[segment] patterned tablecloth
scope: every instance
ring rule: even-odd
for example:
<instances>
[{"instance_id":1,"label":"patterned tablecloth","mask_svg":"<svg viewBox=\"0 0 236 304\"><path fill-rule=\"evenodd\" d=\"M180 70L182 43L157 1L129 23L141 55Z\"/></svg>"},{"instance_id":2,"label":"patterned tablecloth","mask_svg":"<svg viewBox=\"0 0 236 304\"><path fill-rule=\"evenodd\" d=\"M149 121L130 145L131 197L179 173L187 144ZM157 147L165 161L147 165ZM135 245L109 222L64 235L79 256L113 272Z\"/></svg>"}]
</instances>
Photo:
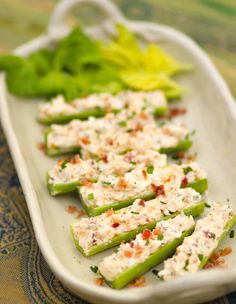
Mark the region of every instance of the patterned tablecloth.
<instances>
[{"instance_id":1,"label":"patterned tablecloth","mask_svg":"<svg viewBox=\"0 0 236 304\"><path fill-rule=\"evenodd\" d=\"M60 283L52 273L41 254L37 245L22 190L1 128L0 128L0 300L0 304L35 303L85 303L84 301L71 295ZM173 0L166 1L162 0L114 0L128 17L138 19L144 19L169 24L186 32L202 45L209 54L226 79L235 96L236 88L233 84L236 80L236 37L235 33L236 19L236 2L232 0L195 0L190 1L186 0L177 1ZM56 1L52 0L0 0L0 52L8 51L20 44L42 33L45 29L51 12ZM236 293L235 293L211 303L236 303ZM87 16L92 13L86 7L83 12Z\"/></svg>"}]
</instances>

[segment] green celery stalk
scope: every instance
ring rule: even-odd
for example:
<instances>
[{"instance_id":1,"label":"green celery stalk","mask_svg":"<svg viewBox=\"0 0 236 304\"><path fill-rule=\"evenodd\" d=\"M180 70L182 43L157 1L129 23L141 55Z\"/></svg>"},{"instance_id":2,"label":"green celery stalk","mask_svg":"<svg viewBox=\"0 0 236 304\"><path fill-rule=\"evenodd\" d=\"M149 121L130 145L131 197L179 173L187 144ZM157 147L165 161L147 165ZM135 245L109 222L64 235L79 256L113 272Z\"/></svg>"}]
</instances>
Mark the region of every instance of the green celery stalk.
<instances>
[{"instance_id":1,"label":"green celery stalk","mask_svg":"<svg viewBox=\"0 0 236 304\"><path fill-rule=\"evenodd\" d=\"M143 199L147 200L155 198L155 192L150 192L144 193L144 194L129 198L127 200L114 202L108 205L105 205L97 207L88 206L84 200L80 192L80 188L79 186L77 187L79 198L86 212L89 216L95 216L100 214L109 209L112 209L117 210L126 207L130 205L137 199ZM203 180L198 180L189 184L188 184L183 187L190 187L201 194L202 193L206 191L208 186L207 179L201 179Z\"/></svg>"},{"instance_id":2,"label":"green celery stalk","mask_svg":"<svg viewBox=\"0 0 236 304\"><path fill-rule=\"evenodd\" d=\"M60 148L57 147L53 148L49 148L48 145L48 137L50 133L52 130L53 129L49 128L44 132L44 139L47 155L54 157L54 156L58 156L66 154L76 154L80 153L80 147L76 146L77 147Z\"/></svg>"},{"instance_id":3,"label":"green celery stalk","mask_svg":"<svg viewBox=\"0 0 236 304\"><path fill-rule=\"evenodd\" d=\"M85 120L92 116L98 118L105 116L106 113L105 110L100 107L96 107L88 109L77 113L60 115L54 116L49 116L45 118L38 118L39 122L45 125L58 124L64 124L69 122L74 119Z\"/></svg>"},{"instance_id":4,"label":"green celery stalk","mask_svg":"<svg viewBox=\"0 0 236 304\"><path fill-rule=\"evenodd\" d=\"M223 240L232 228L236 223L236 213L231 220L227 223L222 234L218 240L218 244L217 248L219 245ZM205 256L203 257L199 266L199 270L203 268L206 264L210 258L213 253L214 253L216 249L208 256Z\"/></svg>"},{"instance_id":5,"label":"green celery stalk","mask_svg":"<svg viewBox=\"0 0 236 304\"><path fill-rule=\"evenodd\" d=\"M146 229L150 229L150 230L154 229L156 225L158 222L167 220L171 218L173 218L179 214L181 212L176 212L172 214L164 217L160 219L147 224L146 225L142 225L135 229L130 231L125 232L117 236L116 236L111 240L110 241L103 244L93 246L89 252L87 254L79 244L78 240L75 237L74 232L72 226L70 226L71 235L75 245L79 252L81 252L85 257L91 256L110 248L114 247L118 245L123 241L129 241L135 238L136 235L140 233L144 230ZM195 204L184 209L183 211L185 215L190 216L190 215L196 217L200 215L204 212L205 204L204 202L200 202L196 204Z\"/></svg>"}]
</instances>

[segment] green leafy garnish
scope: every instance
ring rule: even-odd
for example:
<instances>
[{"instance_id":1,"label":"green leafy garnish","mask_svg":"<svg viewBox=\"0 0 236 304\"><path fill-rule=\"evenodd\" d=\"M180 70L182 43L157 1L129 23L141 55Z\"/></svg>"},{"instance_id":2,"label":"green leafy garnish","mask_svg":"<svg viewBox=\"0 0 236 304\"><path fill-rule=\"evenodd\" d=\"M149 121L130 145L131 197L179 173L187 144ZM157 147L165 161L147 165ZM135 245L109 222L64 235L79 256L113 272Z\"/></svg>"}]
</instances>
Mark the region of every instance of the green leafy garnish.
<instances>
[{"instance_id":1,"label":"green leafy garnish","mask_svg":"<svg viewBox=\"0 0 236 304\"><path fill-rule=\"evenodd\" d=\"M90 200L94 199L94 194L93 193L89 193L88 196L88 200Z\"/></svg>"},{"instance_id":2,"label":"green leafy garnish","mask_svg":"<svg viewBox=\"0 0 236 304\"><path fill-rule=\"evenodd\" d=\"M183 167L183 171L186 176L189 172L193 171L193 169L189 166L188 166L184 168Z\"/></svg>"},{"instance_id":3,"label":"green leafy garnish","mask_svg":"<svg viewBox=\"0 0 236 304\"><path fill-rule=\"evenodd\" d=\"M148 174L152 174L154 170L154 166L152 165L147 168L147 172Z\"/></svg>"},{"instance_id":4,"label":"green leafy garnish","mask_svg":"<svg viewBox=\"0 0 236 304\"><path fill-rule=\"evenodd\" d=\"M90 266L90 270L96 274L98 273L98 268L99 270L98 266L94 265L95 266Z\"/></svg>"},{"instance_id":5,"label":"green leafy garnish","mask_svg":"<svg viewBox=\"0 0 236 304\"><path fill-rule=\"evenodd\" d=\"M157 237L157 240L163 240L164 236L161 234L160 233Z\"/></svg>"}]
</instances>

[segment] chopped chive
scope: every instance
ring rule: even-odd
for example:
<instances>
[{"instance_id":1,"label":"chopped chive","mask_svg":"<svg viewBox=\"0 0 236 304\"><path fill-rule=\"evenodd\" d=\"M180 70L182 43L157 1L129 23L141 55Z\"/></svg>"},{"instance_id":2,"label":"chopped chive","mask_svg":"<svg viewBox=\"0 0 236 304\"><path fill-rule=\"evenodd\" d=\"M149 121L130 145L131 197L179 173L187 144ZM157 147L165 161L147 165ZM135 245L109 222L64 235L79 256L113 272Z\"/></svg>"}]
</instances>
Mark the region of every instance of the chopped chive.
<instances>
[{"instance_id":1,"label":"chopped chive","mask_svg":"<svg viewBox=\"0 0 236 304\"><path fill-rule=\"evenodd\" d=\"M150 240L146 240L146 241L145 245L148 246L150 242Z\"/></svg>"},{"instance_id":2,"label":"chopped chive","mask_svg":"<svg viewBox=\"0 0 236 304\"><path fill-rule=\"evenodd\" d=\"M158 270L154 269L153 268L152 273L157 276L158 276L158 272L159 274Z\"/></svg>"},{"instance_id":3,"label":"chopped chive","mask_svg":"<svg viewBox=\"0 0 236 304\"><path fill-rule=\"evenodd\" d=\"M88 196L88 200L90 200L94 199L94 194L93 193L89 193Z\"/></svg>"},{"instance_id":4,"label":"chopped chive","mask_svg":"<svg viewBox=\"0 0 236 304\"><path fill-rule=\"evenodd\" d=\"M90 270L96 274L98 273L98 266L94 265L95 266L90 266Z\"/></svg>"},{"instance_id":5,"label":"chopped chive","mask_svg":"<svg viewBox=\"0 0 236 304\"><path fill-rule=\"evenodd\" d=\"M160 233L157 237L157 240L163 240L164 236L161 234Z\"/></svg>"},{"instance_id":6,"label":"chopped chive","mask_svg":"<svg viewBox=\"0 0 236 304\"><path fill-rule=\"evenodd\" d=\"M207 203L205 202L204 204L206 208L211 208L211 206Z\"/></svg>"},{"instance_id":7,"label":"chopped chive","mask_svg":"<svg viewBox=\"0 0 236 304\"><path fill-rule=\"evenodd\" d=\"M134 130L132 129L127 129L126 132L128 133L130 133Z\"/></svg>"},{"instance_id":8,"label":"chopped chive","mask_svg":"<svg viewBox=\"0 0 236 304\"><path fill-rule=\"evenodd\" d=\"M68 160L64 160L61 165L61 168L64 169L69 161Z\"/></svg>"},{"instance_id":9,"label":"chopped chive","mask_svg":"<svg viewBox=\"0 0 236 304\"><path fill-rule=\"evenodd\" d=\"M130 212L133 214L139 214L139 212L133 211Z\"/></svg>"},{"instance_id":10,"label":"chopped chive","mask_svg":"<svg viewBox=\"0 0 236 304\"><path fill-rule=\"evenodd\" d=\"M184 270L187 271L188 270L189 260L187 259L185 263Z\"/></svg>"},{"instance_id":11,"label":"chopped chive","mask_svg":"<svg viewBox=\"0 0 236 304\"><path fill-rule=\"evenodd\" d=\"M202 255L204 254L198 254L198 257L200 261L202 261L204 256Z\"/></svg>"},{"instance_id":12,"label":"chopped chive","mask_svg":"<svg viewBox=\"0 0 236 304\"><path fill-rule=\"evenodd\" d=\"M127 126L127 122L125 121L121 121L116 124L122 127L126 127Z\"/></svg>"},{"instance_id":13,"label":"chopped chive","mask_svg":"<svg viewBox=\"0 0 236 304\"><path fill-rule=\"evenodd\" d=\"M154 166L152 165L147 168L147 172L148 174L152 174L154 170Z\"/></svg>"},{"instance_id":14,"label":"chopped chive","mask_svg":"<svg viewBox=\"0 0 236 304\"><path fill-rule=\"evenodd\" d=\"M111 185L111 182L103 181L102 181L103 186L104 185L108 185L106 186Z\"/></svg>"},{"instance_id":15,"label":"chopped chive","mask_svg":"<svg viewBox=\"0 0 236 304\"><path fill-rule=\"evenodd\" d=\"M183 171L186 176L189 172L193 171L193 169L189 166L188 166L184 168L183 167Z\"/></svg>"},{"instance_id":16,"label":"chopped chive","mask_svg":"<svg viewBox=\"0 0 236 304\"><path fill-rule=\"evenodd\" d=\"M216 236L215 233L209 232L210 237L214 239L215 239Z\"/></svg>"},{"instance_id":17,"label":"chopped chive","mask_svg":"<svg viewBox=\"0 0 236 304\"><path fill-rule=\"evenodd\" d=\"M131 161L130 163L134 165L136 165L136 162Z\"/></svg>"},{"instance_id":18,"label":"chopped chive","mask_svg":"<svg viewBox=\"0 0 236 304\"><path fill-rule=\"evenodd\" d=\"M121 109L113 109L112 111L115 115L121 112Z\"/></svg>"},{"instance_id":19,"label":"chopped chive","mask_svg":"<svg viewBox=\"0 0 236 304\"><path fill-rule=\"evenodd\" d=\"M167 202L161 201L159 202L162 204L167 204Z\"/></svg>"},{"instance_id":20,"label":"chopped chive","mask_svg":"<svg viewBox=\"0 0 236 304\"><path fill-rule=\"evenodd\" d=\"M234 238L234 230L231 230L230 233L230 238Z\"/></svg>"}]
</instances>

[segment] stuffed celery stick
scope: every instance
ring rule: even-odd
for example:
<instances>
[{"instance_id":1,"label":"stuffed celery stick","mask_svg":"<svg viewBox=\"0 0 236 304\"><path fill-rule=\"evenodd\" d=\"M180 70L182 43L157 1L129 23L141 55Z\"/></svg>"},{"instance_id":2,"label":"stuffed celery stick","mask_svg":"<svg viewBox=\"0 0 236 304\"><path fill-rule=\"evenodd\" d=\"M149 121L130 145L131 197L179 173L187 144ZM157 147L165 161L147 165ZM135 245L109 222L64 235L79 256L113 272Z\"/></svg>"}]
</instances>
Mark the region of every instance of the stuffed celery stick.
<instances>
[{"instance_id":1,"label":"stuffed celery stick","mask_svg":"<svg viewBox=\"0 0 236 304\"><path fill-rule=\"evenodd\" d=\"M138 114L128 111L123 111L116 115L111 113L100 119L91 118L87 121L72 120L69 124L63 125L52 125L45 133L45 143L47 154L52 156L65 154L70 152L74 153L81 150L82 158L101 157L110 152L123 153L129 150L154 149L162 153L184 151L190 148L192 142L188 137L189 131L185 126L175 123L171 123L158 127L152 116L144 112Z\"/></svg>"},{"instance_id":2,"label":"stuffed celery stick","mask_svg":"<svg viewBox=\"0 0 236 304\"><path fill-rule=\"evenodd\" d=\"M111 208L114 209L119 209L131 205L136 199L140 198L146 200L161 196L163 196L173 189L177 190L182 187L185 187L189 184L201 193L207 190L207 181L205 172L201 170L195 162L191 164L181 166L173 164L162 167L148 166L142 164L135 167L133 170L126 173L121 177L113 175L101 174L100 175L96 183L92 183L79 187L78 188L79 197L84 208L89 215L92 216L98 215Z\"/></svg>"},{"instance_id":3,"label":"stuffed celery stick","mask_svg":"<svg viewBox=\"0 0 236 304\"><path fill-rule=\"evenodd\" d=\"M95 254L108 248L113 247L119 244L123 241L127 241L133 239L135 235L141 232L145 229L153 229L158 221L165 220L176 216L178 212L183 211L188 215L196 216L200 214L204 211L204 204L201 200L201 195L192 189L190 187L176 191L172 191L165 196L148 201L136 200L131 206L115 211L111 209L100 215L95 217L83 218L71 226L71 230L74 241L77 248L83 255L90 256Z\"/></svg>"},{"instance_id":4,"label":"stuffed celery stick","mask_svg":"<svg viewBox=\"0 0 236 304\"><path fill-rule=\"evenodd\" d=\"M122 175L133 170L137 165L143 164L150 165L149 171L154 167L162 167L166 165L166 155L161 154L154 150L136 151L132 150L123 154L109 153L100 159L87 159L83 160L79 155L77 155L69 161L67 160L59 160L55 166L47 172L47 184L51 195L56 195L76 190L77 186L85 185L90 182L94 182L98 180L100 174L111 175Z\"/></svg>"},{"instance_id":5,"label":"stuffed celery stick","mask_svg":"<svg viewBox=\"0 0 236 304\"><path fill-rule=\"evenodd\" d=\"M99 271L109 286L116 289L120 289L127 285L131 281L149 270L160 263L174 252L177 246L183 242L184 238L192 233L195 223L192 217L189 217L181 213L174 218L163 221L157 223L155 228L153 231L146 229L141 233L137 235L135 239L129 243L122 244L119 248L117 253L115 253L105 258L100 264Z\"/></svg>"},{"instance_id":6,"label":"stuffed celery stick","mask_svg":"<svg viewBox=\"0 0 236 304\"><path fill-rule=\"evenodd\" d=\"M159 275L162 279L167 280L190 273L194 273L203 268L206 263L216 249L219 244L230 230L236 222L236 215L228 205L222 205L218 203L215 203L207 216L197 222L194 232L191 236L186 238L181 246L177 248L175 256L165 261L163 270L159 272Z\"/></svg>"},{"instance_id":7,"label":"stuffed celery stick","mask_svg":"<svg viewBox=\"0 0 236 304\"><path fill-rule=\"evenodd\" d=\"M139 113L143 111L147 112L156 116L161 116L166 113L168 106L164 95L161 91L147 92L137 92L127 91L114 96L108 93L97 94L93 94L83 98L78 99L68 102L60 95L53 99L49 102L41 104L39 107L39 113L38 120L43 124L48 125L57 123L59 124L68 122L74 119L85 120L92 116L97 117L101 117L110 112L118 112L125 108L133 112Z\"/></svg>"}]
</instances>

